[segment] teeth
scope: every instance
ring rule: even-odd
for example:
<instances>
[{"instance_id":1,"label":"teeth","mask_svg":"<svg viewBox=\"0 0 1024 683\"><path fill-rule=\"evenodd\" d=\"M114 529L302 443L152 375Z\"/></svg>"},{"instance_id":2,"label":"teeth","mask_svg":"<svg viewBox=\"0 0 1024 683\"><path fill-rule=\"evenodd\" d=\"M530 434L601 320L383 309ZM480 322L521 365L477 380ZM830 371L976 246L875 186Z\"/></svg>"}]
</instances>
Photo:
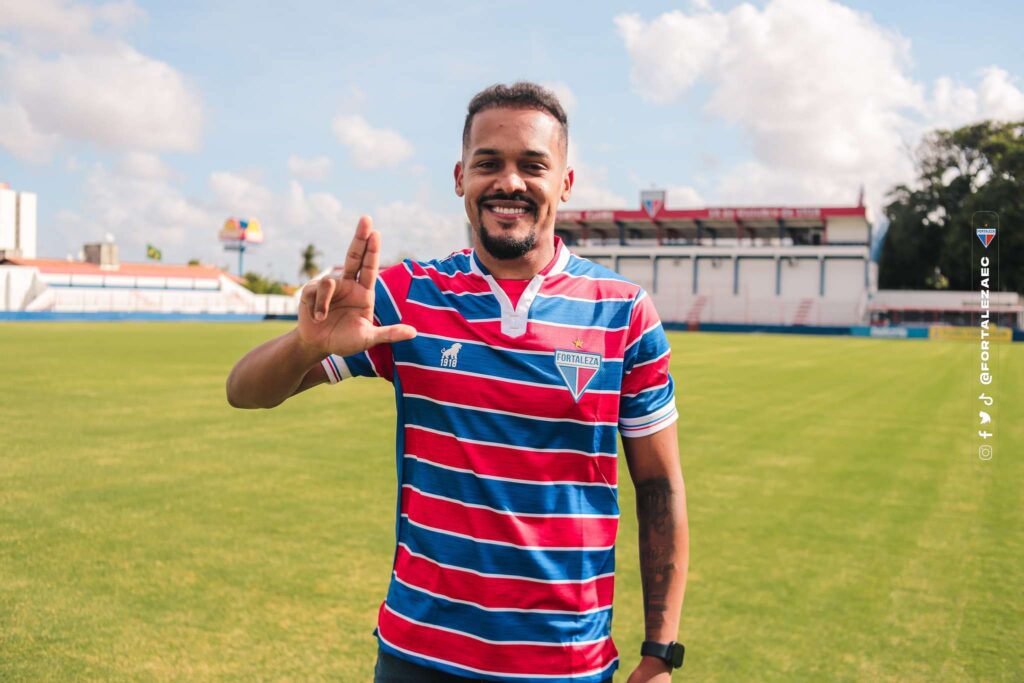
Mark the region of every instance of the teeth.
<instances>
[{"instance_id":1,"label":"teeth","mask_svg":"<svg viewBox=\"0 0 1024 683\"><path fill-rule=\"evenodd\" d=\"M521 208L507 207L491 207L491 210L497 213L505 215L517 215L525 213L525 209Z\"/></svg>"}]
</instances>

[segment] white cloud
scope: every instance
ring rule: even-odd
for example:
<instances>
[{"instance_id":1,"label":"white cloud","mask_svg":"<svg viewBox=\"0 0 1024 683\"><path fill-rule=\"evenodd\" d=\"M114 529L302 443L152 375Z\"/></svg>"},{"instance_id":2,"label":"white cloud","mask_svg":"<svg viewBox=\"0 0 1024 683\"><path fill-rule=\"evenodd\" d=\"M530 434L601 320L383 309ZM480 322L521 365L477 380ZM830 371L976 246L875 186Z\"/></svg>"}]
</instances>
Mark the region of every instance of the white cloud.
<instances>
[{"instance_id":1,"label":"white cloud","mask_svg":"<svg viewBox=\"0 0 1024 683\"><path fill-rule=\"evenodd\" d=\"M404 257L423 259L442 258L455 251L469 247L465 213L444 213L431 210L420 203L399 201L376 208L372 215L375 226L381 233L384 260L392 262Z\"/></svg>"},{"instance_id":2,"label":"white cloud","mask_svg":"<svg viewBox=\"0 0 1024 683\"><path fill-rule=\"evenodd\" d=\"M673 209L699 208L704 207L706 203L699 191L690 186L677 185L668 187L666 191L666 206Z\"/></svg>"},{"instance_id":3,"label":"white cloud","mask_svg":"<svg viewBox=\"0 0 1024 683\"><path fill-rule=\"evenodd\" d=\"M287 164L289 172L294 176L300 179L310 181L323 181L330 173L334 162L329 158L325 156L318 156L308 159L293 154L289 156Z\"/></svg>"},{"instance_id":4,"label":"white cloud","mask_svg":"<svg viewBox=\"0 0 1024 683\"><path fill-rule=\"evenodd\" d=\"M202 120L201 101L173 67L144 55L126 45L120 44L105 52L59 56L55 59L28 57L12 61L4 71L3 78L9 97L23 106L37 129L64 137L95 142L104 146L156 150L190 151L198 147Z\"/></svg>"},{"instance_id":5,"label":"white cloud","mask_svg":"<svg viewBox=\"0 0 1024 683\"><path fill-rule=\"evenodd\" d=\"M255 217L265 224L272 213L276 214L280 200L271 190L260 183L254 174L246 174L224 171L211 173L209 180L209 186L213 196L213 203L227 212L224 218L235 216L242 218Z\"/></svg>"},{"instance_id":6,"label":"white cloud","mask_svg":"<svg viewBox=\"0 0 1024 683\"><path fill-rule=\"evenodd\" d=\"M574 185L570 199L563 207L567 209L601 209L624 208L629 205L626 199L609 188L608 170L606 166L590 164L581 158L581 145L577 142L570 142L568 157L568 165L574 169Z\"/></svg>"},{"instance_id":7,"label":"white cloud","mask_svg":"<svg viewBox=\"0 0 1024 683\"><path fill-rule=\"evenodd\" d=\"M50 159L59 142L58 135L40 132L34 126L28 114L20 104L0 102L0 146L19 158L34 163L43 163Z\"/></svg>"},{"instance_id":8,"label":"white cloud","mask_svg":"<svg viewBox=\"0 0 1024 683\"><path fill-rule=\"evenodd\" d=\"M64 242L56 247L75 254L83 243L100 239L108 232L117 237L123 261L142 260L146 243L156 244L163 252L165 261L173 263L196 257L205 262L234 266L236 257L225 253L216 236L226 217L234 216L259 219L266 242L246 253L244 267L297 283L301 249L312 242L322 254L321 267L341 263L358 221L358 213L345 207L340 199L330 192L307 192L299 180L290 180L285 188L275 189L263 183L258 172L221 170L210 174L206 188L195 196L184 192L180 178L165 171L161 161L151 155L135 153L124 156L114 168L95 165L85 174L84 199L80 209L59 212L58 229ZM368 210L383 236L383 261L393 262L401 257L436 258L468 246L464 214L438 212L419 202L396 201Z\"/></svg>"},{"instance_id":9,"label":"white cloud","mask_svg":"<svg viewBox=\"0 0 1024 683\"><path fill-rule=\"evenodd\" d=\"M12 135L0 136L0 144L18 157L33 161L46 161L63 138L91 142L105 147L155 151L192 151L199 146L202 121L201 98L176 69L164 62L141 53L116 36L117 32L145 17L133 2L113 2L96 6L50 0L8 3L0 15L0 29L11 33L13 41L0 50L0 86L3 94L0 103L8 120L17 120L24 141L11 140Z\"/></svg>"},{"instance_id":10,"label":"white cloud","mask_svg":"<svg viewBox=\"0 0 1024 683\"><path fill-rule=\"evenodd\" d=\"M329 193L306 193L298 181L291 181L285 191L277 192L261 183L257 174L222 171L211 173L205 190L196 196L187 195L174 176L145 172L159 170L158 160L135 154L124 157L113 170L98 164L86 174L82 207L75 211L61 211L58 229L65 242L60 251L76 252L84 242L101 239L108 232L117 236L123 261L143 259L145 243L153 243L163 251L165 260L172 263L199 257L203 262L235 265L235 256L225 254L217 238L218 231L227 217L234 216L259 219L266 236L265 243L245 254L246 268L266 273L272 268L274 277L294 282L298 277L299 253L306 244L313 243L332 258L342 254L355 227L358 216L345 210L340 200Z\"/></svg>"},{"instance_id":11,"label":"white cloud","mask_svg":"<svg viewBox=\"0 0 1024 683\"><path fill-rule=\"evenodd\" d=\"M359 169L372 169L393 167L412 157L414 146L394 130L373 127L362 116L353 114L337 116L332 125L333 133L348 149L352 163Z\"/></svg>"},{"instance_id":12,"label":"white cloud","mask_svg":"<svg viewBox=\"0 0 1024 683\"><path fill-rule=\"evenodd\" d=\"M20 35L22 44L29 49L66 51L96 48L101 42L98 32L122 30L132 24L145 19L145 13L130 0L125 0L94 5L80 4L58 0L12 0L5 3L3 12L0 12L0 31L16 32Z\"/></svg>"},{"instance_id":13,"label":"white cloud","mask_svg":"<svg viewBox=\"0 0 1024 683\"><path fill-rule=\"evenodd\" d=\"M978 89L980 106L978 114L1001 120L1019 119L1024 117L1024 93L1017 86L1008 72L995 66L991 66L984 71L983 77Z\"/></svg>"},{"instance_id":14,"label":"white cloud","mask_svg":"<svg viewBox=\"0 0 1024 683\"><path fill-rule=\"evenodd\" d=\"M985 118L1006 121L1024 119L1024 94L1007 71L996 66L991 66L981 71L981 80L976 90L945 77L936 80L929 103L929 118L937 127L952 128Z\"/></svg>"},{"instance_id":15,"label":"white cloud","mask_svg":"<svg viewBox=\"0 0 1024 683\"><path fill-rule=\"evenodd\" d=\"M744 3L727 12L715 11L702 2L692 14L674 10L647 22L635 14L618 16L615 21L632 62L631 80L640 96L657 103L671 103L691 95L697 82L708 85L709 98L703 105L707 113L736 125L750 142L752 158L724 171L710 199L717 202L852 203L862 182L877 201L890 185L913 178L914 168L907 150L914 147L925 130L941 125L960 124L990 116L1007 118L1024 115L1024 95L1004 70L988 68L976 90L939 78L929 99L924 86L909 75L909 40L877 24L870 16L830 0L771 0L762 9Z\"/></svg>"},{"instance_id":16,"label":"white cloud","mask_svg":"<svg viewBox=\"0 0 1024 683\"><path fill-rule=\"evenodd\" d=\"M209 260L216 256L216 232L223 218L210 207L188 196L175 184L161 177L140 175L128 169L139 160L123 160L116 169L109 169L102 165L96 165L87 172L83 189L84 198L80 209L75 211L60 211L55 227L65 242L61 250L75 254L85 242L100 240L107 232L116 235L121 249L121 258L125 261L141 260L146 243L152 243L164 250L165 259L182 262L187 258L194 256Z\"/></svg>"},{"instance_id":17,"label":"white cloud","mask_svg":"<svg viewBox=\"0 0 1024 683\"><path fill-rule=\"evenodd\" d=\"M158 156L149 152L131 151L122 156L118 165L119 172L126 176L147 180L165 180L171 178L174 174L173 170Z\"/></svg>"}]
</instances>

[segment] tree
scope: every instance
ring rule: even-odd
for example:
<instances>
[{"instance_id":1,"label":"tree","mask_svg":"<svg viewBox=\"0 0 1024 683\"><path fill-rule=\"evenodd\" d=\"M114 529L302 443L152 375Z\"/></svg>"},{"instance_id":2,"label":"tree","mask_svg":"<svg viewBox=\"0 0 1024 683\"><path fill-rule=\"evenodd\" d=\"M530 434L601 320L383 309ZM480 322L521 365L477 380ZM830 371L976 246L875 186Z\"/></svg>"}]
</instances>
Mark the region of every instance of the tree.
<instances>
[{"instance_id":1,"label":"tree","mask_svg":"<svg viewBox=\"0 0 1024 683\"><path fill-rule=\"evenodd\" d=\"M259 294L285 294L283 283L271 279L254 272L250 271L245 273L244 277L245 281L244 286L254 293Z\"/></svg>"},{"instance_id":2,"label":"tree","mask_svg":"<svg viewBox=\"0 0 1024 683\"><path fill-rule=\"evenodd\" d=\"M971 290L972 248L976 262L982 247L972 228L972 215L980 211L996 211L1000 218L1000 228L997 234L1000 278L999 289L1024 294L1024 121L1005 123L986 121L953 130L937 130L927 136L915 154L919 177L915 186L899 185L888 194L892 201L884 208L890 223L880 258L879 287L893 289L936 289Z\"/></svg>"},{"instance_id":3,"label":"tree","mask_svg":"<svg viewBox=\"0 0 1024 683\"><path fill-rule=\"evenodd\" d=\"M309 279L314 278L322 270L316 262L317 257L322 255L311 242L301 253L302 263L299 273Z\"/></svg>"}]
</instances>

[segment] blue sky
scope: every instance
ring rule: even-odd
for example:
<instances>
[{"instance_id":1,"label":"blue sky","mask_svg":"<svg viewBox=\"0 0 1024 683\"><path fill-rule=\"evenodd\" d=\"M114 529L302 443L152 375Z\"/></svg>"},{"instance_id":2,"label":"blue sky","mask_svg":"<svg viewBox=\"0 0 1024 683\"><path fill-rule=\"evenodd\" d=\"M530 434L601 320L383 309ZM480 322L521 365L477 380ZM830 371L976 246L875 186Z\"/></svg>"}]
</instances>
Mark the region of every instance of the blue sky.
<instances>
[{"instance_id":1,"label":"blue sky","mask_svg":"<svg viewBox=\"0 0 1024 683\"><path fill-rule=\"evenodd\" d=\"M118 241L124 260L142 260L146 242L157 244L171 263L195 257L217 264L234 264L215 241L219 225L229 215L255 216L263 222L267 240L247 264L295 282L301 246L311 241L336 262L359 213L373 214L384 235L386 255L438 256L464 246L463 211L450 182L466 102L481 87L523 78L551 85L568 104L577 181L576 209L637 205L640 188L669 188L669 205L853 203L862 183L875 213L888 186L912 179L909 153L925 130L990 117L1024 117L1024 55L1014 40L1023 12L1009 2L969 8L957 4L776 0L764 3L521 3L503 11L472 3L303 3L296 7L262 7L243 2L101 3L15 0L0 22L0 179L39 195L40 254L61 257L110 232Z\"/></svg>"}]
</instances>

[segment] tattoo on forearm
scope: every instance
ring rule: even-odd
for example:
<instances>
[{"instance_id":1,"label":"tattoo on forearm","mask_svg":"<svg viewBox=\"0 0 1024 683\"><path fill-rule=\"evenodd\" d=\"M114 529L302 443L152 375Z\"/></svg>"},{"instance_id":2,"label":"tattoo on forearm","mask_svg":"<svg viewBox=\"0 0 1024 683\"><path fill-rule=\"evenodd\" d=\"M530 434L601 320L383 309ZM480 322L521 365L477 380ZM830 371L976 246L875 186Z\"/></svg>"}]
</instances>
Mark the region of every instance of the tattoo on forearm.
<instances>
[{"instance_id":1,"label":"tattoo on forearm","mask_svg":"<svg viewBox=\"0 0 1024 683\"><path fill-rule=\"evenodd\" d=\"M650 630L656 630L664 624L664 614L667 610L667 597L670 580L676 569L672 560L675 551L674 534L674 521L671 510L673 492L668 477L659 477L638 482L636 488L642 585L646 626Z\"/></svg>"}]
</instances>

